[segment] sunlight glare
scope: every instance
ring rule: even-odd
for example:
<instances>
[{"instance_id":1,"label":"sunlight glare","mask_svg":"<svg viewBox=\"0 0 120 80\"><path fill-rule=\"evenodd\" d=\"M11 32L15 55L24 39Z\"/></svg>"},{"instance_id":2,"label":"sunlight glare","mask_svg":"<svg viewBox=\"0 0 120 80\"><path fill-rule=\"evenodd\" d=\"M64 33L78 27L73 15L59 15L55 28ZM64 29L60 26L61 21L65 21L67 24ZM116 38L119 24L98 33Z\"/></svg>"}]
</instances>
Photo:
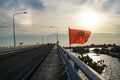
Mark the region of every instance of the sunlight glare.
<instances>
[{"instance_id":1,"label":"sunlight glare","mask_svg":"<svg viewBox=\"0 0 120 80\"><path fill-rule=\"evenodd\" d=\"M22 24L27 24L27 25L31 24L31 20L29 19L24 19L22 22Z\"/></svg>"},{"instance_id":2,"label":"sunlight glare","mask_svg":"<svg viewBox=\"0 0 120 80\"><path fill-rule=\"evenodd\" d=\"M31 25L33 21L32 22L32 18L30 14L26 14L26 15L23 16L23 14L21 18L21 23L27 25Z\"/></svg>"},{"instance_id":3,"label":"sunlight glare","mask_svg":"<svg viewBox=\"0 0 120 80\"><path fill-rule=\"evenodd\" d=\"M86 28L93 29L97 27L99 24L100 26L101 19L100 14L96 13L98 12L91 11L87 11L87 12L82 13L80 17L79 18L81 22L80 24L84 27Z\"/></svg>"}]
</instances>

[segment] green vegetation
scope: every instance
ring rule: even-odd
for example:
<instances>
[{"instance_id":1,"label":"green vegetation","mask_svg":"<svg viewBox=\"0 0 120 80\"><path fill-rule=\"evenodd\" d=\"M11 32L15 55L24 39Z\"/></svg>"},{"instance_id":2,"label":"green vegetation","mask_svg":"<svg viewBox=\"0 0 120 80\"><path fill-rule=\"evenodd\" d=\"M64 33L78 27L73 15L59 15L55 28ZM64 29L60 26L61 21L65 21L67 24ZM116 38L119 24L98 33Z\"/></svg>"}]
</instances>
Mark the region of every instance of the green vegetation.
<instances>
[{"instance_id":1,"label":"green vegetation","mask_svg":"<svg viewBox=\"0 0 120 80\"><path fill-rule=\"evenodd\" d=\"M104 60L101 60L97 62L93 61L92 57L91 59L87 54L87 56L83 56L83 51L81 49L79 52L80 56L77 57L85 63L92 68L97 72L100 74L101 74L105 67L106 68L108 66L104 64Z\"/></svg>"}]
</instances>

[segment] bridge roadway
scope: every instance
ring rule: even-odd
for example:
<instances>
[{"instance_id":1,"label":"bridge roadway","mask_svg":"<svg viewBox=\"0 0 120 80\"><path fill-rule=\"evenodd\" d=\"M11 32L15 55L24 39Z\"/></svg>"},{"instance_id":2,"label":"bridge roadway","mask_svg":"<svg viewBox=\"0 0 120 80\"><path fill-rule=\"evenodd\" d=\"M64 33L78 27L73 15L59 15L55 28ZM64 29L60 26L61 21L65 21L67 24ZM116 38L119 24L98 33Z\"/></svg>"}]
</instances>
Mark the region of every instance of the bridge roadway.
<instances>
[{"instance_id":1,"label":"bridge roadway","mask_svg":"<svg viewBox=\"0 0 120 80\"><path fill-rule=\"evenodd\" d=\"M37 47L33 49L29 49L22 51L14 52L10 54L0 55L0 80L64 80L65 78L65 74L63 66L62 67L61 62L59 58L57 53L57 49L55 49L55 45L51 44L49 45L44 45Z\"/></svg>"}]
</instances>

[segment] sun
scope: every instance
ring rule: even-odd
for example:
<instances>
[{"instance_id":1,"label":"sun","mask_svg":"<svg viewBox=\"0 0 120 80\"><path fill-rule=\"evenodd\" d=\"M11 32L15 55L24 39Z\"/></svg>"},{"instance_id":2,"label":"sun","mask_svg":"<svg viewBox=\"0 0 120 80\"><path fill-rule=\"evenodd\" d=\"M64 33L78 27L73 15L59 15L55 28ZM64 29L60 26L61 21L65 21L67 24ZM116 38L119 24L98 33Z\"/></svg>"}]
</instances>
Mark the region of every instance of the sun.
<instances>
[{"instance_id":1,"label":"sun","mask_svg":"<svg viewBox=\"0 0 120 80\"><path fill-rule=\"evenodd\" d=\"M99 24L100 26L101 18L100 14L94 11L86 11L88 12L83 12L79 18L80 19L80 23L83 27L87 28L92 29L98 26Z\"/></svg>"}]
</instances>

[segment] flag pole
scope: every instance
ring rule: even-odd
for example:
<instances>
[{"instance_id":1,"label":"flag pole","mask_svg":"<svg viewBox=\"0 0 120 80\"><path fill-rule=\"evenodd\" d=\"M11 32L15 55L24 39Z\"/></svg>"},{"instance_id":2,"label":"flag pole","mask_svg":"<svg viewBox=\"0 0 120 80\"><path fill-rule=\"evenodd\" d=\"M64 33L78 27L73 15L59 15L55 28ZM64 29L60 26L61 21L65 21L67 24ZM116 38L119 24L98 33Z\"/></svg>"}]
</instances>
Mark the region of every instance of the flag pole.
<instances>
[{"instance_id":1,"label":"flag pole","mask_svg":"<svg viewBox=\"0 0 120 80\"><path fill-rule=\"evenodd\" d=\"M71 49L70 38L70 27L68 27L69 35L69 45L70 51L71 53Z\"/></svg>"}]
</instances>

